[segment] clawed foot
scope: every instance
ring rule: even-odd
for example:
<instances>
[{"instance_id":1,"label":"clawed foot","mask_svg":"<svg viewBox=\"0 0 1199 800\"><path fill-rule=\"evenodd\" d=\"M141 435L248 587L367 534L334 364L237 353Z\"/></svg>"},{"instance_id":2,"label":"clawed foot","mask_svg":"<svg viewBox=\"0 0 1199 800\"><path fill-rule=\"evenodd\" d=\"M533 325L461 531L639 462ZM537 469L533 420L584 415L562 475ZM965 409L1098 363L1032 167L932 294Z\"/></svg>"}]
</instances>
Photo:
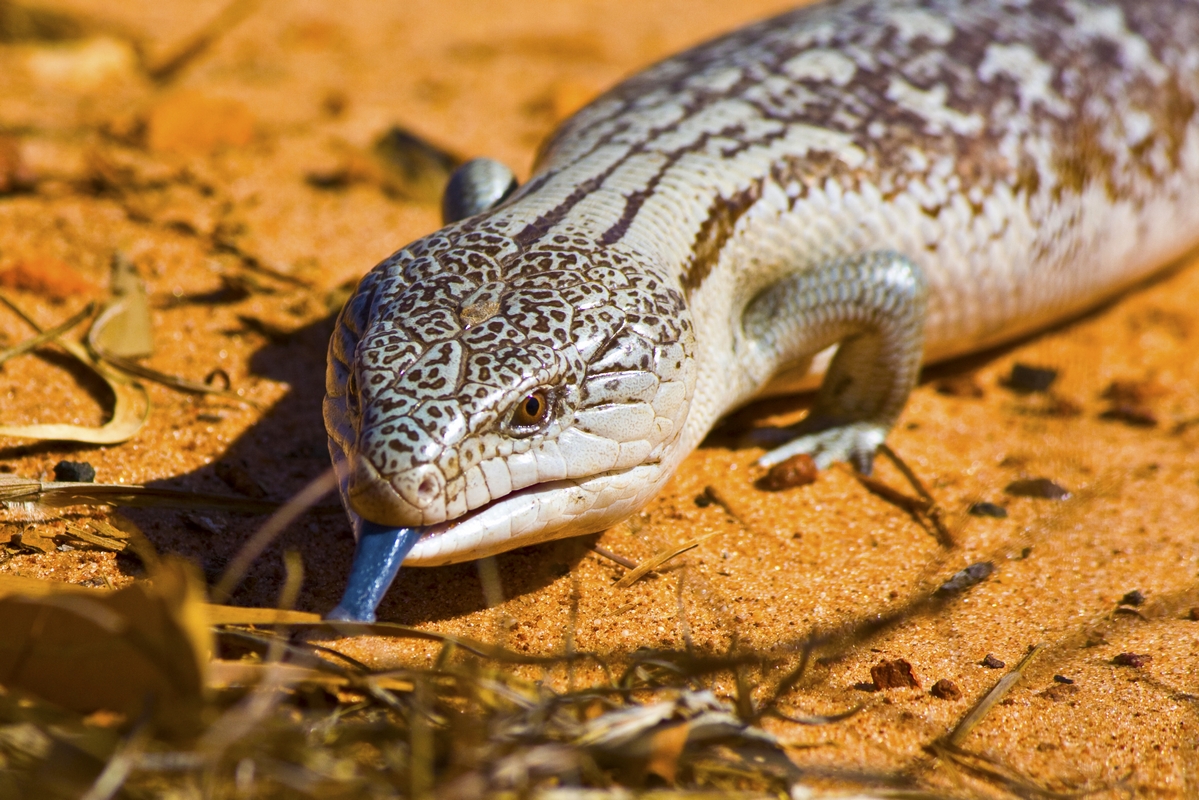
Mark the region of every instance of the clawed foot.
<instances>
[{"instance_id":1,"label":"clawed foot","mask_svg":"<svg viewBox=\"0 0 1199 800\"><path fill-rule=\"evenodd\" d=\"M766 453L758 462L759 466L770 467L798 454L805 453L811 456L819 469L824 470L837 461L849 462L858 472L867 475L871 473L873 460L878 448L885 440L888 429L884 426L863 422L845 424L836 421L809 417L797 425L789 428L768 429L760 433L776 441L785 438L786 442Z\"/></svg>"}]
</instances>

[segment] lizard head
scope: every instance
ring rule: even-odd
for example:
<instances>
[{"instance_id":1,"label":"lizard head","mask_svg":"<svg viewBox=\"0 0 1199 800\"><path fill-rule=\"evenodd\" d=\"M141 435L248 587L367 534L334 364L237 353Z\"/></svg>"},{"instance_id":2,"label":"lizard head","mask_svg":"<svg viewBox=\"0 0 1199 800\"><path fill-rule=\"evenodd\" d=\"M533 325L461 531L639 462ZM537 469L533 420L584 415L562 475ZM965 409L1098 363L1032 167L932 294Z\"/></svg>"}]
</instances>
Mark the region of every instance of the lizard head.
<instances>
[{"instance_id":1,"label":"lizard head","mask_svg":"<svg viewBox=\"0 0 1199 800\"><path fill-rule=\"evenodd\" d=\"M476 217L418 241L385 260L364 278L342 311L330 346L324 414L344 502L355 524L418 530L405 564L432 565L470 560L536 542L603 529L642 506L671 474L695 381L692 330L682 299L658 271L572 232L543 237L532 248L523 248Z\"/></svg>"}]
</instances>

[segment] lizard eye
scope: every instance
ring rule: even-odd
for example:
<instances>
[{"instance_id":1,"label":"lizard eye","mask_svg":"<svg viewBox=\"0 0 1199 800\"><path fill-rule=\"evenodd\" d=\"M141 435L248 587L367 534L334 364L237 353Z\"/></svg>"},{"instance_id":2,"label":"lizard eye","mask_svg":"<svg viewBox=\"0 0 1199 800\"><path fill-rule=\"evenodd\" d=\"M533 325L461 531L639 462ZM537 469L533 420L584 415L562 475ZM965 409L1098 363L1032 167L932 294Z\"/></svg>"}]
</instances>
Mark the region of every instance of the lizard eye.
<instances>
[{"instance_id":1,"label":"lizard eye","mask_svg":"<svg viewBox=\"0 0 1199 800\"><path fill-rule=\"evenodd\" d=\"M514 433L529 435L541 429L549 420L552 408L551 400L545 390L539 389L530 393L519 402L513 412L510 421L510 426Z\"/></svg>"}]
</instances>

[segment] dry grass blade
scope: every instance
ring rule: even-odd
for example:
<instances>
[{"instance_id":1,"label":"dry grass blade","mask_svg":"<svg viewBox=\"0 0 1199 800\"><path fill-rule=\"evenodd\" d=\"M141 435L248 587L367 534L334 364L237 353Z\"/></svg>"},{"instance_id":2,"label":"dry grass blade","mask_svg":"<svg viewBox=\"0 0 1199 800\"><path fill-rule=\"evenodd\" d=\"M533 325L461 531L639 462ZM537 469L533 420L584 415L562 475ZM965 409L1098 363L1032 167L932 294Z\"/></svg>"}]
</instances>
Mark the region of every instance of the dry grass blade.
<instances>
[{"instance_id":1,"label":"dry grass blade","mask_svg":"<svg viewBox=\"0 0 1199 800\"><path fill-rule=\"evenodd\" d=\"M89 444L118 444L135 436L145 424L151 410L150 399L143 387L108 368L92 357L82 345L62 338L52 340L102 379L113 393L115 400L111 419L99 428L66 424L48 424L0 426L0 436L52 441L68 441ZM19 316L39 333L43 332L39 325L9 300L0 295L0 302Z\"/></svg>"},{"instance_id":2,"label":"dry grass blade","mask_svg":"<svg viewBox=\"0 0 1199 800\"><path fill-rule=\"evenodd\" d=\"M1023 798L1045 798L1045 800L1072 800L1093 794L1103 787L1088 788L1070 792L1057 792L1038 785L1012 768L996 760L980 754L967 752L943 743L932 745L931 750L941 757L947 759L955 766L963 769L986 781L1003 787L1015 796Z\"/></svg>"},{"instance_id":3,"label":"dry grass blade","mask_svg":"<svg viewBox=\"0 0 1199 800\"><path fill-rule=\"evenodd\" d=\"M594 543L591 548L596 554L613 562L627 569L632 570L637 568L636 562L612 552Z\"/></svg>"},{"instance_id":4,"label":"dry grass blade","mask_svg":"<svg viewBox=\"0 0 1199 800\"><path fill-rule=\"evenodd\" d=\"M310 667L291 664L269 665L246 661L215 660L208 665L208 687L215 689L257 686L267 679L269 670L274 669L286 684L294 686L305 685L331 690L351 687L355 682L353 678ZM414 684L408 680L383 676L371 676L371 680L380 688L400 692L411 692Z\"/></svg>"},{"instance_id":5,"label":"dry grass blade","mask_svg":"<svg viewBox=\"0 0 1199 800\"><path fill-rule=\"evenodd\" d=\"M211 625L226 626L256 625L263 626L285 626L341 636L368 635L417 639L452 644L455 648L477 656L507 663L539 665L560 665L572 660L589 658L589 654L577 653L566 656L540 656L528 655L468 638L439 633L401 624L383 622L365 623L341 621L334 622L323 620L317 613L209 604L203 608Z\"/></svg>"},{"instance_id":6,"label":"dry grass blade","mask_svg":"<svg viewBox=\"0 0 1199 800\"><path fill-rule=\"evenodd\" d=\"M258 404L238 394L235 390L189 379L159 371L132 360L110 353L91 345L99 358L113 367L125 373L151 381L185 393L214 395L228 398L258 408Z\"/></svg>"},{"instance_id":7,"label":"dry grass blade","mask_svg":"<svg viewBox=\"0 0 1199 800\"><path fill-rule=\"evenodd\" d=\"M95 303L90 303L79 312L58 325L45 330L33 337L0 353L0 365L12 358L28 352L62 335L92 315L95 309Z\"/></svg>"},{"instance_id":8,"label":"dry grass blade","mask_svg":"<svg viewBox=\"0 0 1199 800\"><path fill-rule=\"evenodd\" d=\"M280 507L278 503L232 496L144 486L133 484L108 484L65 482L45 482L0 474L0 503L30 503L46 507L58 507L84 505L101 505L187 509L214 509L261 514L271 512Z\"/></svg>"},{"instance_id":9,"label":"dry grass blade","mask_svg":"<svg viewBox=\"0 0 1199 800\"><path fill-rule=\"evenodd\" d=\"M627 588L638 580L685 552L689 551L708 539L721 532L716 531L686 542L675 547L659 552L625 575L614 585L618 588Z\"/></svg>"},{"instance_id":10,"label":"dry grass blade","mask_svg":"<svg viewBox=\"0 0 1199 800\"><path fill-rule=\"evenodd\" d=\"M945 740L950 747L958 748L973 729L1012 688L1037 654L1046 647L1046 643L1039 643L1031 649L1012 671L1002 677L996 684L963 718Z\"/></svg>"}]
</instances>

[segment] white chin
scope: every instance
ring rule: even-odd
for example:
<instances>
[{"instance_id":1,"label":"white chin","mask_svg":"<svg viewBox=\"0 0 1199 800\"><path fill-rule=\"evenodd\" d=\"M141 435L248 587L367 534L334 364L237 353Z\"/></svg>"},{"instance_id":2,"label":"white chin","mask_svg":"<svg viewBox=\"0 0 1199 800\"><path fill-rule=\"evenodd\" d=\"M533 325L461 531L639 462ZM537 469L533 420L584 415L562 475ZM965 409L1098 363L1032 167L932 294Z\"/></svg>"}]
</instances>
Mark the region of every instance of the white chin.
<instances>
[{"instance_id":1,"label":"white chin","mask_svg":"<svg viewBox=\"0 0 1199 800\"><path fill-rule=\"evenodd\" d=\"M513 549L556 539L596 532L607 528L638 510L652 497L666 477L661 464L649 464L590 478L565 480L536 485L513 493L453 521L430 526L404 560L404 566L436 566L478 559Z\"/></svg>"}]
</instances>

